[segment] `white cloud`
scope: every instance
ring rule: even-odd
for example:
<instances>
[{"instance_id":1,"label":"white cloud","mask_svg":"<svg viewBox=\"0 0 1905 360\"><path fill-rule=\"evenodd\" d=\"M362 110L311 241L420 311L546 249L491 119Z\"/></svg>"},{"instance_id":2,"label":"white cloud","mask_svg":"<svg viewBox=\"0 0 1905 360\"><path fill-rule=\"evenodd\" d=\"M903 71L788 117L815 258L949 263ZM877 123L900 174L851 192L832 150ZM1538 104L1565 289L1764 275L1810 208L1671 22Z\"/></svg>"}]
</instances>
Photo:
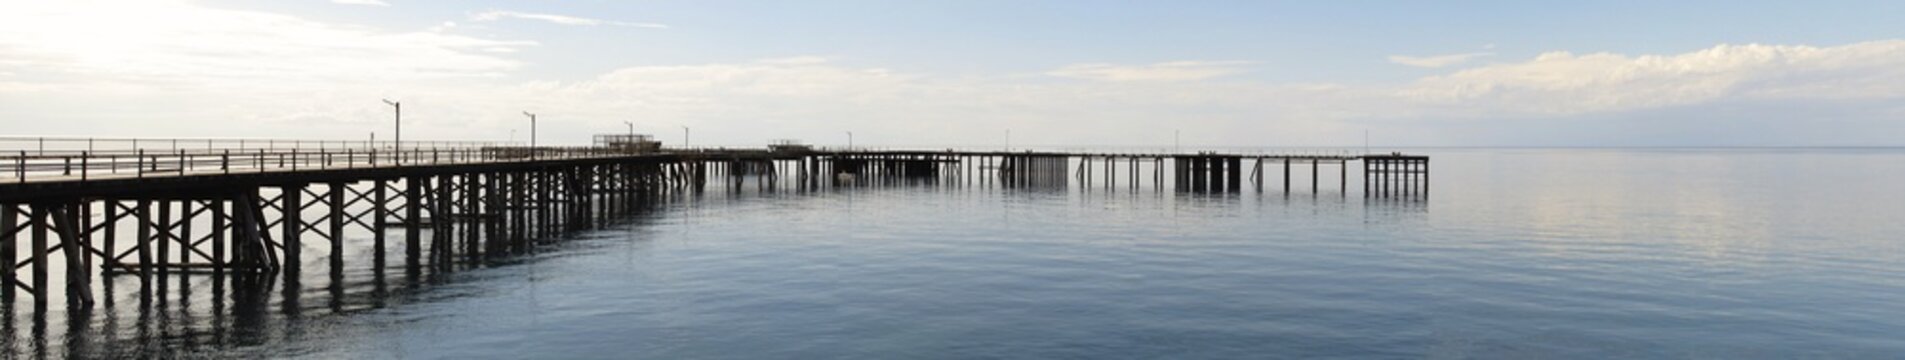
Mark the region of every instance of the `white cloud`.
<instances>
[{"instance_id":1,"label":"white cloud","mask_svg":"<svg viewBox=\"0 0 1905 360\"><path fill-rule=\"evenodd\" d=\"M349 5L362 5L386 7L391 5L381 0L331 0L331 3Z\"/></svg>"},{"instance_id":2,"label":"white cloud","mask_svg":"<svg viewBox=\"0 0 1905 360\"><path fill-rule=\"evenodd\" d=\"M1438 68L1461 64L1480 57L1492 56L1494 53L1482 52L1470 53L1441 55L1420 57L1393 55L1388 57L1389 62L1408 66L1428 68ZM1493 48L1492 44L1486 48Z\"/></svg>"},{"instance_id":3,"label":"white cloud","mask_svg":"<svg viewBox=\"0 0 1905 360\"><path fill-rule=\"evenodd\" d=\"M36 125L41 133L89 133L115 131L151 136L308 134L332 121L347 122L359 118L347 115L359 107L330 106L391 94L403 94L418 89L453 88L491 82L521 67L520 62L484 51L535 46L534 42L484 39L427 32L392 32L364 26L321 22L263 12L214 9L187 2L155 1L111 3L112 11L99 11L101 4L83 1L36 2L0 13L0 71L24 75L18 79L0 79L1 115L64 120ZM87 125L112 124L109 131Z\"/></svg>"},{"instance_id":4,"label":"white cloud","mask_svg":"<svg viewBox=\"0 0 1905 360\"><path fill-rule=\"evenodd\" d=\"M1247 72L1252 62L1242 61L1175 61L1146 65L1119 65L1103 63L1089 63L1068 65L1045 73L1048 75L1069 78L1103 81L1181 81L1202 80Z\"/></svg>"},{"instance_id":5,"label":"white cloud","mask_svg":"<svg viewBox=\"0 0 1905 360\"><path fill-rule=\"evenodd\" d=\"M534 42L493 40L425 32L394 33L361 26L315 22L294 17L260 12L213 9L175 2L157 1L118 4L116 11L90 11L90 2L44 2L32 7L0 13L0 46L12 60L1 66L64 74L67 79L110 78L149 84L156 81L197 82L209 79L246 79L253 83L307 81L325 83L358 80L398 81L436 78L493 77L520 66L515 60L480 54L480 49L534 46Z\"/></svg>"},{"instance_id":6,"label":"white cloud","mask_svg":"<svg viewBox=\"0 0 1905 360\"><path fill-rule=\"evenodd\" d=\"M827 63L830 60L824 57L807 55L809 56L799 56L780 58L758 60L757 62L765 64L784 65L815 65Z\"/></svg>"},{"instance_id":7,"label":"white cloud","mask_svg":"<svg viewBox=\"0 0 1905 360\"><path fill-rule=\"evenodd\" d=\"M1478 111L1512 111L1525 113L1570 114L1677 106L1727 100L1905 98L1905 41L1891 40L1860 43L1832 47L1751 45L1723 45L1683 54L1634 56L1606 53L1579 55L1567 52L1549 52L1526 62L1497 64L1422 79L1399 92L1407 99L1437 105L1462 105Z\"/></svg>"},{"instance_id":8,"label":"white cloud","mask_svg":"<svg viewBox=\"0 0 1905 360\"><path fill-rule=\"evenodd\" d=\"M661 29L670 28L665 24L640 22L628 22L569 16L563 15L494 10L470 15L471 21L494 21L509 18L542 21L561 25L584 26L593 26L606 25Z\"/></svg>"}]
</instances>

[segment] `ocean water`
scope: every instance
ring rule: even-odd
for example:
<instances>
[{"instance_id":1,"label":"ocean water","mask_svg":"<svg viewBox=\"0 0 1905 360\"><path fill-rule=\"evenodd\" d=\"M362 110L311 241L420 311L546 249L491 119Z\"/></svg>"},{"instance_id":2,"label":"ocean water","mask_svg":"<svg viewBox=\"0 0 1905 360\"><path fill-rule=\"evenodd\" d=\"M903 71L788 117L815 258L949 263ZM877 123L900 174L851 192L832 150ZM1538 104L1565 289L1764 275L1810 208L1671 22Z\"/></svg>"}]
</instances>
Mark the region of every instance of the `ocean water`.
<instances>
[{"instance_id":1,"label":"ocean water","mask_svg":"<svg viewBox=\"0 0 1905 360\"><path fill-rule=\"evenodd\" d=\"M1905 352L1905 149L1412 149L1434 157L1431 196L1397 200L1365 200L1353 171L1348 194L1336 189L1333 169L1325 167L1321 194L1307 191L1307 169L1298 168L1298 190L1286 196L1272 183L1265 193L1199 194L1073 186L1062 189L912 186L680 196L600 230L582 233L534 254L452 273L406 276L399 267L383 271L373 292L371 269L354 268L338 286L306 279L302 297L288 305L280 289L252 300L176 302L145 310L123 298L111 325L98 318L86 333L33 335L15 327L9 348L115 356L358 358L836 358L888 359L963 358L1896 358Z\"/></svg>"}]
</instances>

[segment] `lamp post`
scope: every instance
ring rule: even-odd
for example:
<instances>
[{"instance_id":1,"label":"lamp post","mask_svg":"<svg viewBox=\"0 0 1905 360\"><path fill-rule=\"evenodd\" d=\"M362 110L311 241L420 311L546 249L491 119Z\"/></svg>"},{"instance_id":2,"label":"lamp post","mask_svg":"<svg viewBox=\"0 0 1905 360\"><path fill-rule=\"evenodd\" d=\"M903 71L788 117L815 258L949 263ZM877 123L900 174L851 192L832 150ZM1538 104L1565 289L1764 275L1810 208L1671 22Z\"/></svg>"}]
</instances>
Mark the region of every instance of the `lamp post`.
<instances>
[{"instance_id":1,"label":"lamp post","mask_svg":"<svg viewBox=\"0 0 1905 360\"><path fill-rule=\"evenodd\" d=\"M685 149L689 147L690 133L690 128L687 126L680 126L684 131L684 135L683 148Z\"/></svg>"},{"instance_id":2,"label":"lamp post","mask_svg":"<svg viewBox=\"0 0 1905 360\"><path fill-rule=\"evenodd\" d=\"M629 137L628 141L634 141L634 124L630 121L623 121L628 128L628 133Z\"/></svg>"},{"instance_id":3,"label":"lamp post","mask_svg":"<svg viewBox=\"0 0 1905 360\"><path fill-rule=\"evenodd\" d=\"M529 118L531 122L531 130L530 147L533 148L537 146L536 138L537 124L537 115L526 111L522 113Z\"/></svg>"},{"instance_id":4,"label":"lamp post","mask_svg":"<svg viewBox=\"0 0 1905 360\"><path fill-rule=\"evenodd\" d=\"M854 141L854 136L852 131L846 131L846 133L848 137L848 148L850 151L853 147Z\"/></svg>"},{"instance_id":5,"label":"lamp post","mask_svg":"<svg viewBox=\"0 0 1905 360\"><path fill-rule=\"evenodd\" d=\"M401 106L400 102L387 99L382 99L384 103L393 106L394 110L394 119L395 135L393 141L393 147L397 154L396 163L401 164L402 155L401 144Z\"/></svg>"}]
</instances>

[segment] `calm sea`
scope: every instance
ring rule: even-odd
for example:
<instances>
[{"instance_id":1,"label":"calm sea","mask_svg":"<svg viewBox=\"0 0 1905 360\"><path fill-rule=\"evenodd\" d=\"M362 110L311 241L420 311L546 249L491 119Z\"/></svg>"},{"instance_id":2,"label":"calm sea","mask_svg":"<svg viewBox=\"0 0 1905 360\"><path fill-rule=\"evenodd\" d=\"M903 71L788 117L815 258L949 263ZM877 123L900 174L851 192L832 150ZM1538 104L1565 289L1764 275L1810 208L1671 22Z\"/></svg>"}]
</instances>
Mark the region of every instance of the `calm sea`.
<instances>
[{"instance_id":1,"label":"calm sea","mask_svg":"<svg viewBox=\"0 0 1905 360\"><path fill-rule=\"evenodd\" d=\"M44 330L36 335L27 314L12 315L8 347L21 354L74 352L104 356L160 356L358 358L820 358L897 359L963 358L1896 358L1905 355L1905 155L1905 149L1413 149L1434 157L1431 196L1405 201L1365 201L1353 171L1348 195L1336 189L1334 168L1324 167L1322 193L1309 193L1306 167L1298 166L1298 191L1285 196L1273 182L1266 193L1199 195L1126 188L1005 189L904 186L797 192L710 193L672 199L604 230L583 233L537 254L456 272L413 277L396 267L382 273L355 267L333 288L318 270L289 305L281 288L247 301L208 300L209 285L192 285L197 298L142 307L133 296L120 294L111 317L95 314L84 331Z\"/></svg>"}]
</instances>

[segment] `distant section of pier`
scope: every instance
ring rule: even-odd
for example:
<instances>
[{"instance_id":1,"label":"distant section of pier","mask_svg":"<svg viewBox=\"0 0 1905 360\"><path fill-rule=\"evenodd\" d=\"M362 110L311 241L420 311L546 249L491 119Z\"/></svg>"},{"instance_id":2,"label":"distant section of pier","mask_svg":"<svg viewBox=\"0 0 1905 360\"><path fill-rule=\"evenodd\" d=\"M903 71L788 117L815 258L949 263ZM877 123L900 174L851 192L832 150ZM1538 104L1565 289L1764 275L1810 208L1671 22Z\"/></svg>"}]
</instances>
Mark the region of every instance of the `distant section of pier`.
<instances>
[{"instance_id":1,"label":"distant section of pier","mask_svg":"<svg viewBox=\"0 0 1905 360\"><path fill-rule=\"evenodd\" d=\"M819 148L786 141L757 148L667 148L645 136L597 136L594 146L534 147L485 142L406 142L202 139L0 138L0 245L0 278L0 298L11 301L24 292L41 308L57 293L72 307L92 306L95 274L134 275L143 283L164 282L183 274L210 274L242 283L243 278L281 276L294 280L304 267L307 242L316 242L333 272L343 267L345 241L367 241L374 250L371 261L384 264L386 249L401 241L403 265L447 270L455 264L530 251L545 239L592 228L660 196L709 190L816 191L841 187L919 185L1005 189L1206 193L1323 194L1330 184L1338 197L1350 194L1351 162L1361 163L1361 196L1376 201L1420 201L1428 198L1429 157L1403 154L1094 151ZM55 264L63 271L63 284L49 282ZM1291 176L1308 168L1307 190ZM1335 185L1322 182L1333 166Z\"/></svg>"}]
</instances>

